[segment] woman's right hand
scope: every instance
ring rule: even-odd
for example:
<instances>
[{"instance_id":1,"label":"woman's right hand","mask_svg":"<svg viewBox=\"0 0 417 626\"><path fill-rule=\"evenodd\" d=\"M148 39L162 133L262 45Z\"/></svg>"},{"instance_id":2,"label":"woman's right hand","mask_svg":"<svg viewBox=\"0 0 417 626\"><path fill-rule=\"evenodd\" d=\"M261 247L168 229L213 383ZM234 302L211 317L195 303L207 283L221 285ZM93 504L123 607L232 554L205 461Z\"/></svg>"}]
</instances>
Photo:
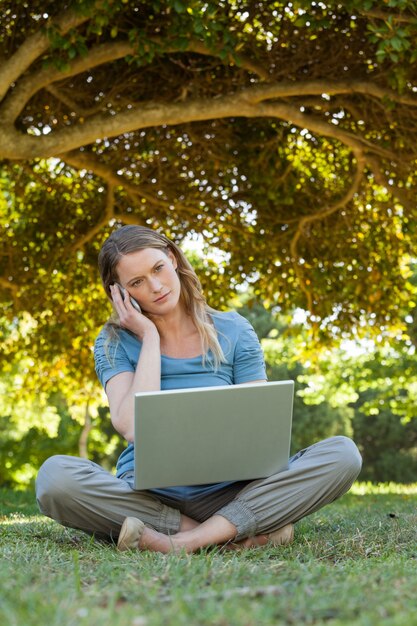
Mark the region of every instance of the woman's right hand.
<instances>
[{"instance_id":1,"label":"woman's right hand","mask_svg":"<svg viewBox=\"0 0 417 626\"><path fill-rule=\"evenodd\" d=\"M110 290L115 309L122 327L127 329L134 333L139 339L143 340L146 334L159 333L155 325L151 320L133 307L127 289L125 292L125 296L122 297L119 287L115 284L112 285L110 285Z\"/></svg>"},{"instance_id":2,"label":"woman's right hand","mask_svg":"<svg viewBox=\"0 0 417 626\"><path fill-rule=\"evenodd\" d=\"M142 342L139 359L135 373L129 372L121 372L110 379L106 385L106 393L108 397L112 422L115 428L127 441L132 442L134 435L134 394L141 391L155 391L160 389L161 383L161 369L160 336L156 325L146 316L136 310L131 303L128 292L124 299L121 294L117 285L111 285L110 289L115 309L119 317L121 326L133 332Z\"/></svg>"}]
</instances>

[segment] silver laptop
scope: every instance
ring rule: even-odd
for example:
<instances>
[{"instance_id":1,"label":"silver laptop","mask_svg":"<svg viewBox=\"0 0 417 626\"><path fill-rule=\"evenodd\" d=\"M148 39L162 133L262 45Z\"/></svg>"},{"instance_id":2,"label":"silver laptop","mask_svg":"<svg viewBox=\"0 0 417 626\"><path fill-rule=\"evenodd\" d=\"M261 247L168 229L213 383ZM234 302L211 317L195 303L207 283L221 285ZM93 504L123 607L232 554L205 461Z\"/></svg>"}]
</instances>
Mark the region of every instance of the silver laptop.
<instances>
[{"instance_id":1,"label":"silver laptop","mask_svg":"<svg viewBox=\"0 0 417 626\"><path fill-rule=\"evenodd\" d=\"M137 393L135 397L135 490L187 485L199 485L227 481L249 480L269 476L286 468L289 457L294 387L293 381L275 382L159 391Z\"/></svg>"}]
</instances>

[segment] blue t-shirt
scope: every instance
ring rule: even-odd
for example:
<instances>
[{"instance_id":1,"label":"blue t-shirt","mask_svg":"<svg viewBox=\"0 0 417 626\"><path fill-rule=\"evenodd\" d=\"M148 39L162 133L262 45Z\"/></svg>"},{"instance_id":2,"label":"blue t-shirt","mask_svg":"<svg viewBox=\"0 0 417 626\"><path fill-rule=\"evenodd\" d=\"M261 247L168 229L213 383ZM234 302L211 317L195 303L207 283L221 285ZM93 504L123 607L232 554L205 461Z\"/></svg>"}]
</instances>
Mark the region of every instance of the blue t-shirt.
<instances>
[{"instance_id":1,"label":"blue t-shirt","mask_svg":"<svg viewBox=\"0 0 417 626\"><path fill-rule=\"evenodd\" d=\"M219 341L226 359L226 363L221 363L216 371L208 358L204 365L202 356L191 358L174 358L161 355L161 390L238 384L258 380L266 380L266 374L263 352L255 332L250 323L236 312L211 312L210 314L217 332ZM101 384L105 387L110 378L122 372L135 372L141 349L141 341L132 333L124 329L118 329L118 337L109 341L105 325L97 337L94 348L94 352L96 371ZM220 483L215 485L176 487L159 490L154 489L153 492L183 499L191 499L221 488L229 483ZM130 443L120 456L117 465L117 476L120 477L127 472L132 472L134 467L134 446Z\"/></svg>"}]
</instances>

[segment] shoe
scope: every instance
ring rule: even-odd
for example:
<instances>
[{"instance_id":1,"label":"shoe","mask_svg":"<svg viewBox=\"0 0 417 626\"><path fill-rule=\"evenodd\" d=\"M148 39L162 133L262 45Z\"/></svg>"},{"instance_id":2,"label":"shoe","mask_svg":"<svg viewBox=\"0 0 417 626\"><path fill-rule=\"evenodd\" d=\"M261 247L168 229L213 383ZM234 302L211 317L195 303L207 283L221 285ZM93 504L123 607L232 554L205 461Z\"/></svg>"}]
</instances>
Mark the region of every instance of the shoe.
<instances>
[{"instance_id":1,"label":"shoe","mask_svg":"<svg viewBox=\"0 0 417 626\"><path fill-rule=\"evenodd\" d=\"M117 548L119 551L123 551L135 549L139 549L141 539L145 526L145 524L139 519L132 517L126 517L122 525L118 539Z\"/></svg>"},{"instance_id":2,"label":"shoe","mask_svg":"<svg viewBox=\"0 0 417 626\"><path fill-rule=\"evenodd\" d=\"M290 523L273 532L268 535L268 544L272 544L274 546L278 546L287 545L293 542L294 536L294 524Z\"/></svg>"}]
</instances>

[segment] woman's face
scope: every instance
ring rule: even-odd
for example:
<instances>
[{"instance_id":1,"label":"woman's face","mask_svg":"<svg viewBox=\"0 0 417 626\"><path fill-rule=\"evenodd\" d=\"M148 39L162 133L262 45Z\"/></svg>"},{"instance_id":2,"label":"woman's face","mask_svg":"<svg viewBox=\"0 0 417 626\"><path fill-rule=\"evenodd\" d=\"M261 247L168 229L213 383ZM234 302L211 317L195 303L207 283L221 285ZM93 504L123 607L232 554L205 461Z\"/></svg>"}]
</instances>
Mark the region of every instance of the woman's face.
<instances>
[{"instance_id":1,"label":"woman's face","mask_svg":"<svg viewBox=\"0 0 417 626\"><path fill-rule=\"evenodd\" d=\"M152 248L147 248L122 256L116 268L120 283L137 301L143 310L150 314L160 315L172 311L177 305L179 301L181 286L176 270L177 264L175 257L170 251L166 252L160 249Z\"/></svg>"}]
</instances>

